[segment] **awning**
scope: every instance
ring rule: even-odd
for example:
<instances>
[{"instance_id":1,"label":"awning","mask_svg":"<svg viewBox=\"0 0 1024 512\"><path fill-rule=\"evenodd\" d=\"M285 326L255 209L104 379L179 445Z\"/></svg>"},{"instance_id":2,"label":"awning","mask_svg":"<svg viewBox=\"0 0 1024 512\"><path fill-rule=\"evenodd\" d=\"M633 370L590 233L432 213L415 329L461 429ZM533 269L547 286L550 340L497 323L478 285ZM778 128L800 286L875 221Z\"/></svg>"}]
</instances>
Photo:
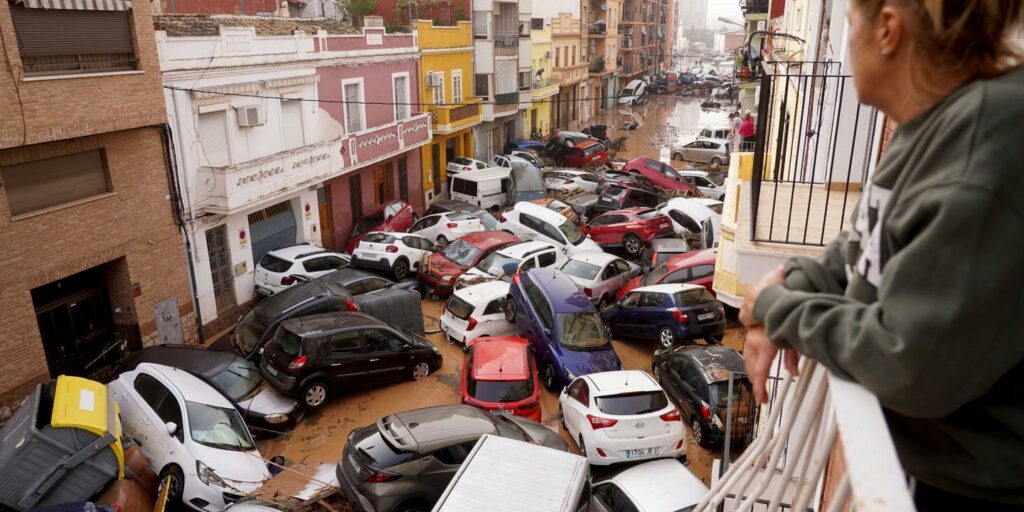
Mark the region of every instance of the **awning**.
<instances>
[{"instance_id":1,"label":"awning","mask_svg":"<svg viewBox=\"0 0 1024 512\"><path fill-rule=\"evenodd\" d=\"M131 0L21 0L15 2L22 4L28 8L100 11L125 11L133 9Z\"/></svg>"}]
</instances>

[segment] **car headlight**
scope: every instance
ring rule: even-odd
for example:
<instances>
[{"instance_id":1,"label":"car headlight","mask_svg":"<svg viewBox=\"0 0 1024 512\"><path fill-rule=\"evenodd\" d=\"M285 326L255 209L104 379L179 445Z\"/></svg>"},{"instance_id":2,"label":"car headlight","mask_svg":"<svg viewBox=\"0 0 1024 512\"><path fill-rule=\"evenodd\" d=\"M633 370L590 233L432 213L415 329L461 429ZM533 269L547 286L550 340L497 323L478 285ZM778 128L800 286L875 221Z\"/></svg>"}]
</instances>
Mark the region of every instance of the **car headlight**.
<instances>
[{"instance_id":1,"label":"car headlight","mask_svg":"<svg viewBox=\"0 0 1024 512\"><path fill-rule=\"evenodd\" d=\"M199 479L204 485L211 485L211 483L220 487L226 487L225 482L215 473L213 469L209 467L202 462L198 460L196 462L196 472Z\"/></svg>"},{"instance_id":2,"label":"car headlight","mask_svg":"<svg viewBox=\"0 0 1024 512\"><path fill-rule=\"evenodd\" d=\"M453 276L449 275L446 275L441 278L441 282L444 283L448 283L452 281Z\"/></svg>"},{"instance_id":3,"label":"car headlight","mask_svg":"<svg viewBox=\"0 0 1024 512\"><path fill-rule=\"evenodd\" d=\"M431 348L434 353L438 355L440 355L440 352L436 345L431 345Z\"/></svg>"},{"instance_id":4,"label":"car headlight","mask_svg":"<svg viewBox=\"0 0 1024 512\"><path fill-rule=\"evenodd\" d=\"M288 420L288 416L285 414L269 414L264 417L266 422L272 424L276 424L285 422Z\"/></svg>"}]
</instances>

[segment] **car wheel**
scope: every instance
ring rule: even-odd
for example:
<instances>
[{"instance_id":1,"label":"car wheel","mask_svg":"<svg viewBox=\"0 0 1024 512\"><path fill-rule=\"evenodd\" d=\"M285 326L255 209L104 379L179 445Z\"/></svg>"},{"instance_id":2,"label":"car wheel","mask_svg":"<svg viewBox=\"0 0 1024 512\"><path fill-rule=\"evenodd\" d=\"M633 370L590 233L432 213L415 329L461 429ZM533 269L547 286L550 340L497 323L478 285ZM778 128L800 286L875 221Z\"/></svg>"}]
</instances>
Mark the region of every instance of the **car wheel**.
<instances>
[{"instance_id":1,"label":"car wheel","mask_svg":"<svg viewBox=\"0 0 1024 512\"><path fill-rule=\"evenodd\" d=\"M504 315L507 322L511 323L515 323L517 314L515 305L514 301L511 296L505 298L504 305Z\"/></svg>"},{"instance_id":2,"label":"car wheel","mask_svg":"<svg viewBox=\"0 0 1024 512\"><path fill-rule=\"evenodd\" d=\"M558 411L558 417L561 425L563 429L567 432L569 431L565 422L563 410L561 404L559 404Z\"/></svg>"},{"instance_id":3,"label":"car wheel","mask_svg":"<svg viewBox=\"0 0 1024 512\"><path fill-rule=\"evenodd\" d=\"M587 457L586 445L582 437L583 436L580 436L578 444L579 449L581 457Z\"/></svg>"},{"instance_id":4,"label":"car wheel","mask_svg":"<svg viewBox=\"0 0 1024 512\"><path fill-rule=\"evenodd\" d=\"M410 501L401 504L392 509L392 512L426 512L431 509L421 502L417 501Z\"/></svg>"},{"instance_id":5,"label":"car wheel","mask_svg":"<svg viewBox=\"0 0 1024 512\"><path fill-rule=\"evenodd\" d=\"M408 275L409 271L409 263L405 257L396 260L392 268L393 276L394 274L395 279L399 281L404 279Z\"/></svg>"},{"instance_id":6,"label":"car wheel","mask_svg":"<svg viewBox=\"0 0 1024 512\"><path fill-rule=\"evenodd\" d=\"M680 153L673 153L671 157L672 160L677 160L681 161L684 160L683 155Z\"/></svg>"},{"instance_id":7,"label":"car wheel","mask_svg":"<svg viewBox=\"0 0 1024 512\"><path fill-rule=\"evenodd\" d=\"M643 245L641 240L635 235L631 234L627 234L623 239L623 245L626 251L630 256L634 256L638 255L641 251Z\"/></svg>"},{"instance_id":8,"label":"car wheel","mask_svg":"<svg viewBox=\"0 0 1024 512\"><path fill-rule=\"evenodd\" d=\"M662 327L658 333L658 341L661 346L665 348L670 348L674 343L674 335L672 331L669 327Z\"/></svg>"},{"instance_id":9,"label":"car wheel","mask_svg":"<svg viewBox=\"0 0 1024 512\"><path fill-rule=\"evenodd\" d=\"M161 472L157 490L158 495L163 491L165 484L168 488L167 503L176 504L181 503L183 492L184 477L181 468L172 464L167 467Z\"/></svg>"},{"instance_id":10,"label":"car wheel","mask_svg":"<svg viewBox=\"0 0 1024 512\"><path fill-rule=\"evenodd\" d=\"M705 438L701 424L699 419L695 415L691 419L691 432L693 436L695 442L699 445L703 447L707 446Z\"/></svg>"},{"instance_id":11,"label":"car wheel","mask_svg":"<svg viewBox=\"0 0 1024 512\"><path fill-rule=\"evenodd\" d=\"M717 345L722 343L724 335L718 335L708 336L704 338L708 345Z\"/></svg>"},{"instance_id":12,"label":"car wheel","mask_svg":"<svg viewBox=\"0 0 1024 512\"><path fill-rule=\"evenodd\" d=\"M721 159L720 159L716 157L712 159L710 163L713 168L716 169L720 168L720 167L722 163Z\"/></svg>"},{"instance_id":13,"label":"car wheel","mask_svg":"<svg viewBox=\"0 0 1024 512\"><path fill-rule=\"evenodd\" d=\"M420 361L413 364L410 373L411 380L416 381L420 380L428 376L431 371L429 363L425 361Z\"/></svg>"},{"instance_id":14,"label":"car wheel","mask_svg":"<svg viewBox=\"0 0 1024 512\"><path fill-rule=\"evenodd\" d=\"M597 309L599 312L603 310L607 307L609 303L608 296L606 295L602 295L602 296L599 300L597 305Z\"/></svg>"},{"instance_id":15,"label":"car wheel","mask_svg":"<svg viewBox=\"0 0 1024 512\"><path fill-rule=\"evenodd\" d=\"M449 242L447 238L443 235L438 235L436 239L436 245L442 246L446 246Z\"/></svg>"},{"instance_id":16,"label":"car wheel","mask_svg":"<svg viewBox=\"0 0 1024 512\"><path fill-rule=\"evenodd\" d=\"M542 370L542 380L545 388L552 392L556 391L555 376L555 370L551 363L546 363Z\"/></svg>"},{"instance_id":17,"label":"car wheel","mask_svg":"<svg viewBox=\"0 0 1024 512\"><path fill-rule=\"evenodd\" d=\"M324 381L315 380L306 384L303 388L301 394L302 401L306 408L311 409L316 409L322 406L327 400L329 396L329 387Z\"/></svg>"}]
</instances>

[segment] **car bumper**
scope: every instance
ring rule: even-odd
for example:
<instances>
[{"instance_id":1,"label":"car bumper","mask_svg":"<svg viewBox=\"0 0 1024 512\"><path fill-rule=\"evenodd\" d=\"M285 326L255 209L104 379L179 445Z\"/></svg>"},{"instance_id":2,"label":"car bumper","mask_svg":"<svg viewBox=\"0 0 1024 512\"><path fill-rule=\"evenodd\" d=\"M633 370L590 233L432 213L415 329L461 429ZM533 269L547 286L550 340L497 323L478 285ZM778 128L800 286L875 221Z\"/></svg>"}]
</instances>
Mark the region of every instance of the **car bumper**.
<instances>
[{"instance_id":1,"label":"car bumper","mask_svg":"<svg viewBox=\"0 0 1024 512\"><path fill-rule=\"evenodd\" d=\"M296 392L297 382L297 378L287 374L275 368L269 366L264 362L260 362L261 372L266 381L277 389L286 394L291 395Z\"/></svg>"},{"instance_id":2,"label":"car bumper","mask_svg":"<svg viewBox=\"0 0 1024 512\"><path fill-rule=\"evenodd\" d=\"M368 499L357 491L354 480L343 470L344 460L336 466L336 478L344 494L359 512L373 512L376 510L374 504Z\"/></svg>"},{"instance_id":3,"label":"car bumper","mask_svg":"<svg viewBox=\"0 0 1024 512\"><path fill-rule=\"evenodd\" d=\"M711 323L676 326L674 333L677 341L691 340L696 338L700 338L710 336L719 336L724 334L725 330L725 319L720 321Z\"/></svg>"},{"instance_id":4,"label":"car bumper","mask_svg":"<svg viewBox=\"0 0 1024 512\"><path fill-rule=\"evenodd\" d=\"M450 283L441 284L440 278L436 278L421 271L419 271L417 275L419 279L427 288L432 290L439 297L448 297L453 291L453 286L457 279L458 278L453 278Z\"/></svg>"},{"instance_id":5,"label":"car bumper","mask_svg":"<svg viewBox=\"0 0 1024 512\"><path fill-rule=\"evenodd\" d=\"M587 444L588 462L595 465L608 465L623 462L629 462L662 458L675 458L685 455L686 449L683 427L680 421L666 434L639 439L635 438L625 439L612 439L598 431L594 433L593 442ZM631 455L627 450L656 449L657 453L646 455ZM598 449L604 452L604 457L599 454Z\"/></svg>"},{"instance_id":6,"label":"car bumper","mask_svg":"<svg viewBox=\"0 0 1024 512\"><path fill-rule=\"evenodd\" d=\"M254 286L257 294L264 297L268 297L272 295L285 289L285 287L281 286L277 286L277 287L265 284L258 284Z\"/></svg>"},{"instance_id":7,"label":"car bumper","mask_svg":"<svg viewBox=\"0 0 1024 512\"><path fill-rule=\"evenodd\" d=\"M439 322L442 331L447 339L465 345L470 338L469 333L453 325L443 316L442 317Z\"/></svg>"},{"instance_id":8,"label":"car bumper","mask_svg":"<svg viewBox=\"0 0 1024 512\"><path fill-rule=\"evenodd\" d=\"M366 268L376 270L381 270L387 272L391 272L392 266L391 262L387 259L382 257L381 259L377 260L358 258L353 254L351 261L352 265L359 268Z\"/></svg>"},{"instance_id":9,"label":"car bumper","mask_svg":"<svg viewBox=\"0 0 1024 512\"><path fill-rule=\"evenodd\" d=\"M205 512L220 511L229 505L244 499L246 495L254 492L261 486L263 482L231 482L233 489L226 489L214 484L205 485L195 477L186 476L183 491L182 502L186 504L188 508ZM196 468L192 467L193 473Z\"/></svg>"}]
</instances>

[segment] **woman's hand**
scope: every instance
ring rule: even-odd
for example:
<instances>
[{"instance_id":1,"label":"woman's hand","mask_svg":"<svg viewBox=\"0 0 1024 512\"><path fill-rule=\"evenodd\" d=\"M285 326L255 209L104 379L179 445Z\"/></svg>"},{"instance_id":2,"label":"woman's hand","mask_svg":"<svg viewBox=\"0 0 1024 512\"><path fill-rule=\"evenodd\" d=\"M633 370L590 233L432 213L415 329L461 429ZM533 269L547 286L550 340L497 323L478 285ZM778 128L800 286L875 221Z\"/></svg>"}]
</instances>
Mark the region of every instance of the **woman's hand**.
<instances>
[{"instance_id":1,"label":"woman's hand","mask_svg":"<svg viewBox=\"0 0 1024 512\"><path fill-rule=\"evenodd\" d=\"M758 325L747 330L743 348L744 365L749 379L753 387L755 399L760 403L767 403L768 399L767 390L767 379L770 372L772 363L779 349L770 340L763 325ZM798 369L799 353L786 349L783 354L785 366L792 375L798 375Z\"/></svg>"},{"instance_id":2,"label":"woman's hand","mask_svg":"<svg viewBox=\"0 0 1024 512\"><path fill-rule=\"evenodd\" d=\"M753 315L754 306L759 295L766 288L774 284L783 284L787 271L785 267L780 266L766 274L756 282L747 288L744 301L740 309L739 319L748 329L756 326L761 323L755 319Z\"/></svg>"}]
</instances>

